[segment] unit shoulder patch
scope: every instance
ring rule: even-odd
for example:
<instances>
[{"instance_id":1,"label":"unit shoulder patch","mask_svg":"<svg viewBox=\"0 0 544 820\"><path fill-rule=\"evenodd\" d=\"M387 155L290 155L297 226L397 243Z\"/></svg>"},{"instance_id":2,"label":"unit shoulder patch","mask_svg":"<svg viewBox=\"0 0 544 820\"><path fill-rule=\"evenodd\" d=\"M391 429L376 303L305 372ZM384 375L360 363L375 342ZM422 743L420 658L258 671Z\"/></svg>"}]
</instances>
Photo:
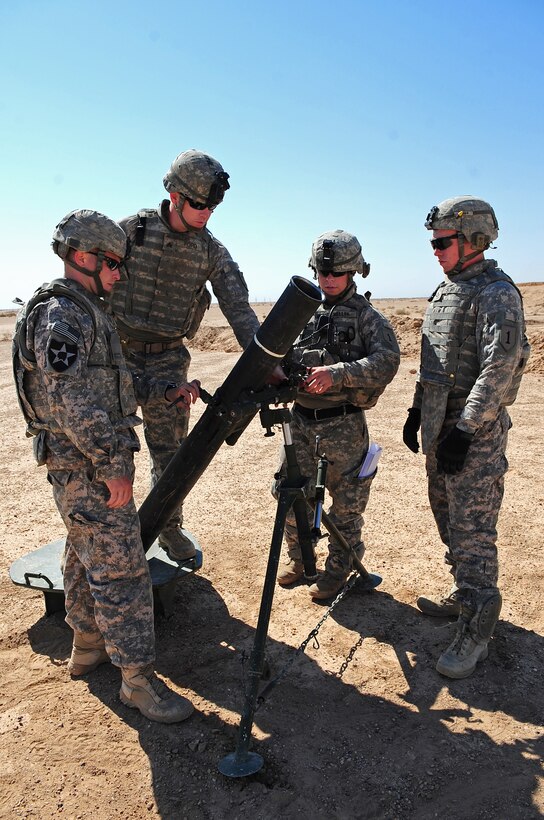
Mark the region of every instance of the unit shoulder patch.
<instances>
[{"instance_id":1,"label":"unit shoulder patch","mask_svg":"<svg viewBox=\"0 0 544 820\"><path fill-rule=\"evenodd\" d=\"M516 348L518 339L518 330L516 325L514 322L504 321L500 329L500 344L504 351L508 353L512 351Z\"/></svg>"},{"instance_id":2,"label":"unit shoulder patch","mask_svg":"<svg viewBox=\"0 0 544 820\"><path fill-rule=\"evenodd\" d=\"M63 373L74 368L78 357L78 342L81 336L80 331L63 321L56 321L51 328L51 332L47 347L47 358L49 366L56 372Z\"/></svg>"}]
</instances>

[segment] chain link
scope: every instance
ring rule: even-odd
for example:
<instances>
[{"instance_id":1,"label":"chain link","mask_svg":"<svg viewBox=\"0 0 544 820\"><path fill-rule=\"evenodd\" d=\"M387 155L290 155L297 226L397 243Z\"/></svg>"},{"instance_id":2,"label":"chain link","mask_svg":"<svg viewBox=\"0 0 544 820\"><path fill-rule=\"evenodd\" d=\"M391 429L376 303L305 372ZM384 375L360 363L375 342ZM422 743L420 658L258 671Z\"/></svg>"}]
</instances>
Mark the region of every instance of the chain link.
<instances>
[{"instance_id":1,"label":"chain link","mask_svg":"<svg viewBox=\"0 0 544 820\"><path fill-rule=\"evenodd\" d=\"M341 679L344 673L351 662L356 652L363 642L364 638L365 637L361 636L350 650L346 658L342 664L338 673L334 675L339 679Z\"/></svg>"},{"instance_id":2,"label":"chain link","mask_svg":"<svg viewBox=\"0 0 544 820\"><path fill-rule=\"evenodd\" d=\"M269 681L257 698L256 711L263 705L270 693L287 675L291 667L295 661L305 650L310 641L314 640L314 647L317 651L320 647L317 636L322 626L337 605L345 596L353 586L359 576L358 572L354 572L332 602L316 625L302 642L276 676ZM340 677L351 660L357 648L362 642L362 637L357 645L351 650L349 655L337 676Z\"/></svg>"}]
</instances>

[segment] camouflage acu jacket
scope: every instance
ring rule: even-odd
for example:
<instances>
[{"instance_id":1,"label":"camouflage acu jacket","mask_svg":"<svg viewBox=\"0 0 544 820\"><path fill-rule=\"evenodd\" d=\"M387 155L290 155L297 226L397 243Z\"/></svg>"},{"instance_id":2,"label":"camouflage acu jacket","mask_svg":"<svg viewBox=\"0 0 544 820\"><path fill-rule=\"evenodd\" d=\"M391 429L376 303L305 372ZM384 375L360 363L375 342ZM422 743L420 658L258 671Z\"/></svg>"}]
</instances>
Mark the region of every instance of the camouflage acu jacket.
<instances>
[{"instance_id":1,"label":"camouflage acu jacket","mask_svg":"<svg viewBox=\"0 0 544 820\"><path fill-rule=\"evenodd\" d=\"M165 199L157 210L144 210L119 222L129 237L128 280L117 283L110 300L111 307L121 334L133 339L149 342L158 342L194 336L211 298L205 284L209 282L223 312L233 330L240 345L246 348L259 326L258 320L248 302L248 289L242 274L226 249L206 228L200 231L177 232L170 228L167 217L169 203Z\"/></svg>"},{"instance_id":2,"label":"camouflage acu jacket","mask_svg":"<svg viewBox=\"0 0 544 820\"><path fill-rule=\"evenodd\" d=\"M36 437L34 443L38 463L47 463L50 469L70 469L90 466L99 481L129 475L134 451L140 447L132 428L142 422L135 414L137 406L134 394L132 377L124 361L118 335L111 319L104 311L104 303L73 280L65 279L43 287L45 301L39 301L29 310L23 309L16 324L13 351L15 377L20 403L28 425L27 433ZM164 384L156 384L155 389L164 392ZM21 330L25 333L23 341L18 337Z\"/></svg>"},{"instance_id":3,"label":"camouflage acu jacket","mask_svg":"<svg viewBox=\"0 0 544 820\"><path fill-rule=\"evenodd\" d=\"M307 367L328 366L333 377L333 386L323 395L319 397L300 391L296 402L311 408L350 403L365 409L373 407L384 390L396 374L400 363L400 351L393 329L387 319L372 306L364 296L357 294L355 285L351 286L342 300L333 304L322 303L293 346L292 361Z\"/></svg>"},{"instance_id":4,"label":"camouflage acu jacket","mask_svg":"<svg viewBox=\"0 0 544 820\"><path fill-rule=\"evenodd\" d=\"M444 413L448 407L462 409L459 427L473 433L483 424L495 418L500 407L513 404L530 351L525 332L525 326L521 296L510 278L499 269L494 260L484 260L443 281L434 293L424 319L422 330L421 364L413 406L432 408L430 402L423 402L422 392L428 387L445 394L444 401L433 402L437 412ZM439 431L442 419L437 419L435 426Z\"/></svg>"}]
</instances>

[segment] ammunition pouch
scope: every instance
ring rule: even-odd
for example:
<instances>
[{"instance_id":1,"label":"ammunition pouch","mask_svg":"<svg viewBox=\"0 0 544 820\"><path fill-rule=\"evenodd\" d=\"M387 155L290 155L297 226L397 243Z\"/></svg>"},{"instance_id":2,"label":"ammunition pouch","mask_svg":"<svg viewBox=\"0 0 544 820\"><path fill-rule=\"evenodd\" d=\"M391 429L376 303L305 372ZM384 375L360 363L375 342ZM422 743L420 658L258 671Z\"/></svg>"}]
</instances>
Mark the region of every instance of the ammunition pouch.
<instances>
[{"instance_id":1,"label":"ammunition pouch","mask_svg":"<svg viewBox=\"0 0 544 820\"><path fill-rule=\"evenodd\" d=\"M303 370L310 368L333 364L336 360L332 356L326 349L312 349L294 348L291 353L290 360L290 366L293 368Z\"/></svg>"}]
</instances>

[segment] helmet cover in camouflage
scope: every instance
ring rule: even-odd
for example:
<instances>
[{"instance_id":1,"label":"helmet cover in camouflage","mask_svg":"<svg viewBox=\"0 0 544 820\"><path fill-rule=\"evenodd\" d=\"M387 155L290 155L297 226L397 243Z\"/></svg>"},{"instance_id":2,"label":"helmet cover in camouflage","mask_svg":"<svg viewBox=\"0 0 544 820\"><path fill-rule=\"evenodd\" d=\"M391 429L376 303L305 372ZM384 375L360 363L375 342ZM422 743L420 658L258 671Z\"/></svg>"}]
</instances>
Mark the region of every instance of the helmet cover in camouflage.
<instances>
[{"instance_id":1,"label":"helmet cover in camouflage","mask_svg":"<svg viewBox=\"0 0 544 820\"><path fill-rule=\"evenodd\" d=\"M364 277L368 276L371 265L364 260L360 243L354 235L342 230L338 229L321 235L313 242L311 256L308 265L317 273L325 274L330 272L341 273L359 273Z\"/></svg>"},{"instance_id":2,"label":"helmet cover in camouflage","mask_svg":"<svg viewBox=\"0 0 544 820\"><path fill-rule=\"evenodd\" d=\"M465 195L445 200L430 210L425 222L425 227L430 230L452 230L463 235L467 241L479 250L485 250L498 236L498 223L492 206L485 201L469 195Z\"/></svg>"},{"instance_id":3,"label":"helmet cover in camouflage","mask_svg":"<svg viewBox=\"0 0 544 820\"><path fill-rule=\"evenodd\" d=\"M203 205L210 207L216 206L222 201L226 190L230 187L228 180L229 176L218 161L206 154L196 150L192 149L178 155L165 175L163 181L165 189L171 193L178 193Z\"/></svg>"},{"instance_id":4,"label":"helmet cover in camouflage","mask_svg":"<svg viewBox=\"0 0 544 820\"><path fill-rule=\"evenodd\" d=\"M125 232L116 222L101 213L91 210L84 209L72 211L63 218L56 227L53 235L52 244L53 251L65 260L69 247L81 251L98 251L114 253L123 260L126 254L127 238Z\"/></svg>"}]
</instances>

